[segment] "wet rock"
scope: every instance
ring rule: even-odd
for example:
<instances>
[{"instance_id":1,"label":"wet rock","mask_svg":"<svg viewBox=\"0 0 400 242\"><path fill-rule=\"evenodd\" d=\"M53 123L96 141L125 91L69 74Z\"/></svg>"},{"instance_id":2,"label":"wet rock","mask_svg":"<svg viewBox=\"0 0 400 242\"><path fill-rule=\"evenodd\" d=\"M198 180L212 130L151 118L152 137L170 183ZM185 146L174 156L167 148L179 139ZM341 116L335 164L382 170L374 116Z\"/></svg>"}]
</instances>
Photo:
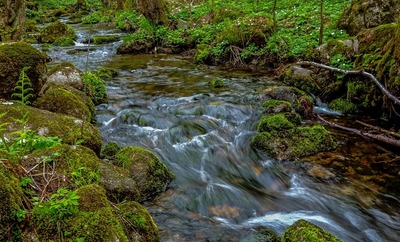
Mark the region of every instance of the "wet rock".
<instances>
[{"instance_id":1,"label":"wet rock","mask_svg":"<svg viewBox=\"0 0 400 242\"><path fill-rule=\"evenodd\" d=\"M55 43L53 42L64 40L70 38L68 39L76 40L77 37L75 33L71 27L59 21L57 21L45 27L41 30L41 42L44 43Z\"/></svg>"},{"instance_id":2,"label":"wet rock","mask_svg":"<svg viewBox=\"0 0 400 242\"><path fill-rule=\"evenodd\" d=\"M343 13L338 22L338 27L344 29L351 35L355 35L363 29L372 28L382 24L385 24L395 22L396 18L400 12L400 2L395 0L377 0L373 1L365 0L352 1L351 6Z\"/></svg>"},{"instance_id":3,"label":"wet rock","mask_svg":"<svg viewBox=\"0 0 400 242\"><path fill-rule=\"evenodd\" d=\"M154 44L151 42L139 43L135 41L128 41L130 42L125 42L120 45L117 50L117 53L120 54L135 54L148 53L152 52L154 48Z\"/></svg>"},{"instance_id":4,"label":"wet rock","mask_svg":"<svg viewBox=\"0 0 400 242\"><path fill-rule=\"evenodd\" d=\"M326 180L331 179L335 177L335 174L334 174L325 168L321 166L315 165L317 166L314 166L306 172L310 175L317 178L324 179Z\"/></svg>"},{"instance_id":5,"label":"wet rock","mask_svg":"<svg viewBox=\"0 0 400 242\"><path fill-rule=\"evenodd\" d=\"M46 89L49 84L50 86L50 83L54 83L63 84L69 86L70 86L79 90L82 90L84 85L81 77L82 73L79 69L75 67L72 63L67 62L56 66L49 70L48 74L48 78L46 83L43 88ZM40 91L43 93L44 91L45 90Z\"/></svg>"},{"instance_id":6,"label":"wet rock","mask_svg":"<svg viewBox=\"0 0 400 242\"><path fill-rule=\"evenodd\" d=\"M132 177L130 173L127 169L114 165L106 161L100 161L100 184L105 188L107 193L107 197L113 202L134 201L141 201L141 195L138 186L136 182Z\"/></svg>"},{"instance_id":7,"label":"wet rock","mask_svg":"<svg viewBox=\"0 0 400 242\"><path fill-rule=\"evenodd\" d=\"M271 99L266 101L264 101L261 105L262 110L263 108L264 113L273 114L285 112L291 112L292 110L292 106L289 102L281 100Z\"/></svg>"},{"instance_id":8,"label":"wet rock","mask_svg":"<svg viewBox=\"0 0 400 242\"><path fill-rule=\"evenodd\" d=\"M328 242L326 241L335 242L340 242L341 240L337 238L333 235L329 233L325 230L315 225L310 222L303 220L299 220L287 228L281 240L283 242L305 242L309 241L318 242Z\"/></svg>"},{"instance_id":9,"label":"wet rock","mask_svg":"<svg viewBox=\"0 0 400 242\"><path fill-rule=\"evenodd\" d=\"M27 77L29 78L32 84L34 98L36 97L47 79L47 70L46 63L50 61L50 57L24 42L15 42L17 43L1 44L0 47L0 98L10 99L20 75L21 72L24 67L31 67L26 72Z\"/></svg>"},{"instance_id":10,"label":"wet rock","mask_svg":"<svg viewBox=\"0 0 400 242\"><path fill-rule=\"evenodd\" d=\"M117 205L118 210L116 210L116 214L121 218L120 220L123 225L125 232L128 236L130 241L145 242L156 242L160 241L160 236L159 231L151 216L147 210L143 206L136 202L125 202Z\"/></svg>"},{"instance_id":11,"label":"wet rock","mask_svg":"<svg viewBox=\"0 0 400 242\"><path fill-rule=\"evenodd\" d=\"M320 87L318 85L314 80L312 76L312 72L309 70L301 67L297 65L289 65L286 69L283 75L283 82L288 85L296 87L300 89L314 94L319 92L320 91Z\"/></svg>"},{"instance_id":12,"label":"wet rock","mask_svg":"<svg viewBox=\"0 0 400 242\"><path fill-rule=\"evenodd\" d=\"M8 105L0 103L0 113L7 113L7 115L0 119L2 123L8 122L7 131L10 132L21 129L20 125L15 121L21 119L23 112L28 111L28 117L27 128L36 131L39 135L46 136L57 136L62 139L63 143L68 144L75 144L79 139L82 146L85 146L92 150L99 155L102 144L102 142L99 130L94 126L87 122L83 123L83 121L74 117L61 114L53 113L48 111L26 106L26 107L15 104Z\"/></svg>"},{"instance_id":13,"label":"wet rock","mask_svg":"<svg viewBox=\"0 0 400 242\"><path fill-rule=\"evenodd\" d=\"M174 179L174 175L160 160L157 156L150 151L140 147L129 146L124 148L117 153L115 157L115 162L120 166L128 170L131 177L135 180L138 185L138 188L141 194L141 200L147 200L153 197L161 192L165 191L170 182Z\"/></svg>"},{"instance_id":14,"label":"wet rock","mask_svg":"<svg viewBox=\"0 0 400 242\"><path fill-rule=\"evenodd\" d=\"M195 123L181 123L183 124L178 124L170 128L167 133L168 137L171 141L173 144L178 143L182 143L187 142L191 140L196 136L201 135L207 133L206 129L205 129L201 126Z\"/></svg>"}]
</instances>

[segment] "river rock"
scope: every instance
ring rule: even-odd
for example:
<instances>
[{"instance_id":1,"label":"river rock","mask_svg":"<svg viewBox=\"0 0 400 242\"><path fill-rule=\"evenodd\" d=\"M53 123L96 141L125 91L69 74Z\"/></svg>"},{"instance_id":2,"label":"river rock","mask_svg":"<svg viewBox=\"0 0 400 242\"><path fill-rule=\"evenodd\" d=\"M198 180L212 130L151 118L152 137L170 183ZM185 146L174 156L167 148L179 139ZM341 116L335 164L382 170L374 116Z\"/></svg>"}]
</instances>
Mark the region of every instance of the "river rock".
<instances>
[{"instance_id":1,"label":"river rock","mask_svg":"<svg viewBox=\"0 0 400 242\"><path fill-rule=\"evenodd\" d=\"M27 77L29 78L32 84L34 98L38 94L45 82L47 77L47 70L46 63L50 61L50 57L24 42L14 42L16 43L0 44L0 98L10 99L20 75L21 72L24 67L31 67L26 72Z\"/></svg>"},{"instance_id":2,"label":"river rock","mask_svg":"<svg viewBox=\"0 0 400 242\"><path fill-rule=\"evenodd\" d=\"M147 210L143 206L136 202L125 202L117 205L118 210L117 211L118 217L122 217L122 222L125 232L128 236L130 241L145 242L156 242L160 241L160 236L159 231L151 216Z\"/></svg>"},{"instance_id":3,"label":"river rock","mask_svg":"<svg viewBox=\"0 0 400 242\"><path fill-rule=\"evenodd\" d=\"M343 13L338 22L338 27L344 29L351 35L355 35L362 30L368 28L372 28L382 24L385 24L395 22L397 16L399 16L400 10L400 2L396 0L376 0L372 1L368 0L356 0L358 1L353 1L349 8Z\"/></svg>"},{"instance_id":4,"label":"river rock","mask_svg":"<svg viewBox=\"0 0 400 242\"><path fill-rule=\"evenodd\" d=\"M311 241L316 242L338 242L343 241L336 237L325 230L317 226L312 223L305 220L299 220L286 229L281 239L281 242L307 242Z\"/></svg>"},{"instance_id":5,"label":"river rock","mask_svg":"<svg viewBox=\"0 0 400 242\"><path fill-rule=\"evenodd\" d=\"M128 146L120 150L116 155L115 162L120 166L127 169L129 172L131 177L135 180L138 185L138 188L141 194L141 200L147 200L153 197L161 192L165 191L170 182L174 179L174 175L160 160L157 156L150 151L146 149L139 147Z\"/></svg>"},{"instance_id":6,"label":"river rock","mask_svg":"<svg viewBox=\"0 0 400 242\"><path fill-rule=\"evenodd\" d=\"M312 76L312 72L308 69L302 68L301 66L295 65L290 65L288 66L287 66L282 78L284 83L290 86L293 86L305 91L315 94L319 92L320 91L320 87L318 85L314 80Z\"/></svg>"},{"instance_id":7,"label":"river rock","mask_svg":"<svg viewBox=\"0 0 400 242\"><path fill-rule=\"evenodd\" d=\"M24 112L28 112L28 121L26 127L37 132L39 135L46 136L57 136L62 139L63 143L68 144L74 144L78 142L92 150L99 155L102 144L100 133L96 127L89 123L73 117L62 114L53 113L48 111L26 106L8 103L0 103L0 113L6 113L8 114L0 119L0 123L10 123L7 127L7 132L12 132L21 129L21 125L15 121L21 119Z\"/></svg>"},{"instance_id":8,"label":"river rock","mask_svg":"<svg viewBox=\"0 0 400 242\"><path fill-rule=\"evenodd\" d=\"M42 94L51 83L65 84L64 85L70 86L79 90L83 90L84 84L81 77L82 73L82 72L71 63L70 62L66 62L58 65L52 68L48 73L48 78L46 83L41 91Z\"/></svg>"},{"instance_id":9,"label":"river rock","mask_svg":"<svg viewBox=\"0 0 400 242\"><path fill-rule=\"evenodd\" d=\"M66 40L67 39L76 40L77 36L72 28L66 24L63 23L59 21L57 21L45 27L41 30L41 42L44 43L52 43L61 41L61 42Z\"/></svg>"}]
</instances>

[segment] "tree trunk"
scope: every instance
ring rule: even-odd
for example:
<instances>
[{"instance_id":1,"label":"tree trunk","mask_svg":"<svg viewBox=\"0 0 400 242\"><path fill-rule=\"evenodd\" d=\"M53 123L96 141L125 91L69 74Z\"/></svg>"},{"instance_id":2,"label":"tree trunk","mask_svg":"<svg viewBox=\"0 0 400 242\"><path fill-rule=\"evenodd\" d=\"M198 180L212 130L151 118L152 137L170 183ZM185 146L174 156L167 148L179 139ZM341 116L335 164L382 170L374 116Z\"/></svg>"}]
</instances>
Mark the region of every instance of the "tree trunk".
<instances>
[{"instance_id":1,"label":"tree trunk","mask_svg":"<svg viewBox=\"0 0 400 242\"><path fill-rule=\"evenodd\" d=\"M320 5L320 22L321 20L320 24L319 39L319 45L321 45L323 41L324 24L324 17L323 13L324 7L324 0L321 0Z\"/></svg>"},{"instance_id":2,"label":"tree trunk","mask_svg":"<svg viewBox=\"0 0 400 242\"><path fill-rule=\"evenodd\" d=\"M168 24L167 13L166 5L164 1L165 0L136 0L136 6L137 10L145 16L147 20L148 20L152 23L158 25L166 25Z\"/></svg>"},{"instance_id":3,"label":"tree trunk","mask_svg":"<svg viewBox=\"0 0 400 242\"><path fill-rule=\"evenodd\" d=\"M26 5L24 0L0 0L0 41L16 41L21 40L25 23Z\"/></svg>"},{"instance_id":4,"label":"tree trunk","mask_svg":"<svg viewBox=\"0 0 400 242\"><path fill-rule=\"evenodd\" d=\"M274 29L275 32L277 29L277 25L276 10L277 0L274 0L273 7L273 11L272 9L273 13Z\"/></svg>"}]
</instances>

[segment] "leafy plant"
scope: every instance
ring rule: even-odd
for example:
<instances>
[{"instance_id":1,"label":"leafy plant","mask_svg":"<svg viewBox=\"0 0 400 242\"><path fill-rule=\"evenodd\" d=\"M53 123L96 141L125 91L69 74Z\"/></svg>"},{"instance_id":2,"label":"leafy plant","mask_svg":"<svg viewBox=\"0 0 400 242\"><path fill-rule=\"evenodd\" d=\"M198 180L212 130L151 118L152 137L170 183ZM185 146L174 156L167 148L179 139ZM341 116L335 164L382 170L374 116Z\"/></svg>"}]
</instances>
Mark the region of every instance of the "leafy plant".
<instances>
[{"instance_id":1,"label":"leafy plant","mask_svg":"<svg viewBox=\"0 0 400 242\"><path fill-rule=\"evenodd\" d=\"M107 96L106 91L105 82L95 74L91 72L87 72L83 74L83 80L86 86L86 93L92 100L95 105L98 105L102 103L107 102Z\"/></svg>"},{"instance_id":2,"label":"leafy plant","mask_svg":"<svg viewBox=\"0 0 400 242\"><path fill-rule=\"evenodd\" d=\"M21 104L22 105L28 105L32 103L28 100L33 97L32 91L33 92L32 84L29 78L26 74L27 70L31 67L24 67L21 71L19 77L19 78L14 89L14 93L10 96L13 97L18 98L18 100L13 100L13 101Z\"/></svg>"},{"instance_id":3,"label":"leafy plant","mask_svg":"<svg viewBox=\"0 0 400 242\"><path fill-rule=\"evenodd\" d=\"M39 204L35 207L34 212L36 216L40 217L44 216L48 216L52 219L60 221L65 218L72 215L76 214L79 210L78 209L79 204L78 201L80 197L75 191L71 191L64 188L57 189L57 193L51 195L49 201Z\"/></svg>"}]
</instances>

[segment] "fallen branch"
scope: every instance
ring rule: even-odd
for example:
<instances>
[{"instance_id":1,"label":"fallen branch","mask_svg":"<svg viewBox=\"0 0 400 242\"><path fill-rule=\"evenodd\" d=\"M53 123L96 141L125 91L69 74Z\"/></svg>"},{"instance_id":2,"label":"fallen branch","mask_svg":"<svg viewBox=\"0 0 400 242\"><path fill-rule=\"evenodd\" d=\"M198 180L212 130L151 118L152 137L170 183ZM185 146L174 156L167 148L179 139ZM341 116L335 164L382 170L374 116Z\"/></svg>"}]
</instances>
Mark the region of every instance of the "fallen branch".
<instances>
[{"instance_id":1,"label":"fallen branch","mask_svg":"<svg viewBox=\"0 0 400 242\"><path fill-rule=\"evenodd\" d=\"M309 61L301 61L296 64L310 66L314 66L332 71L341 73L347 75L362 75L367 77L375 83L378 87L389 99L393 101L394 104L399 105L400 105L400 99L399 99L392 94L391 93L374 75L368 72L366 72L362 70L345 70L338 68L333 67L318 63Z\"/></svg>"},{"instance_id":2,"label":"fallen branch","mask_svg":"<svg viewBox=\"0 0 400 242\"><path fill-rule=\"evenodd\" d=\"M318 119L319 119L323 122L332 127L350 132L358 135L362 137L367 138L384 143L394 147L400 148L400 139L395 139L379 134L371 134L367 132L363 132L359 130L339 125L335 123L330 122L317 115Z\"/></svg>"},{"instance_id":3,"label":"fallen branch","mask_svg":"<svg viewBox=\"0 0 400 242\"><path fill-rule=\"evenodd\" d=\"M379 132L388 134L395 137L400 138L400 134L398 133L393 132L382 128L371 125L358 120L356 120L356 122L362 125L367 127L378 131Z\"/></svg>"}]
</instances>

